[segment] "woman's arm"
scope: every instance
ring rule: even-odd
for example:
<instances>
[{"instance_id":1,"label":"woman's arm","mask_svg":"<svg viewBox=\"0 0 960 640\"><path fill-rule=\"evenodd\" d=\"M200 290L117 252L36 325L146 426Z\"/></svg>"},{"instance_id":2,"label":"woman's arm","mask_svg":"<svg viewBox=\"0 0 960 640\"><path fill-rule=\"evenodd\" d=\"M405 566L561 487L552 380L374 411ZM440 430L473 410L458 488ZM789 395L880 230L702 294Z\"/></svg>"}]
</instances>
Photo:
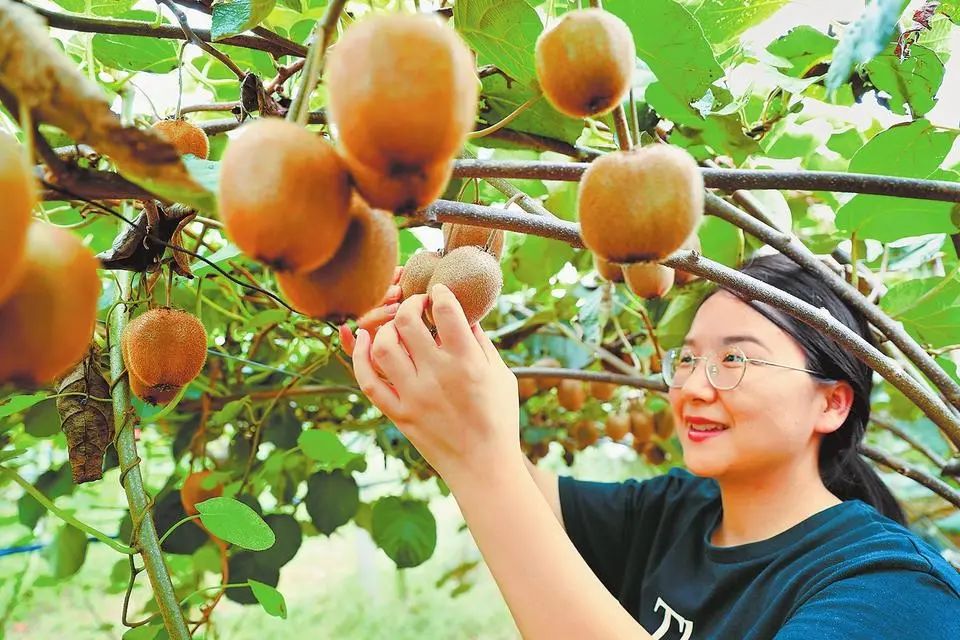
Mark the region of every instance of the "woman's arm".
<instances>
[{"instance_id":1,"label":"woman's arm","mask_svg":"<svg viewBox=\"0 0 960 640\"><path fill-rule=\"evenodd\" d=\"M540 468L532 462L526 456L522 456L526 469L534 481L543 497L547 502L555 516L562 526L564 525L559 495L559 484L558 475Z\"/></svg>"}]
</instances>

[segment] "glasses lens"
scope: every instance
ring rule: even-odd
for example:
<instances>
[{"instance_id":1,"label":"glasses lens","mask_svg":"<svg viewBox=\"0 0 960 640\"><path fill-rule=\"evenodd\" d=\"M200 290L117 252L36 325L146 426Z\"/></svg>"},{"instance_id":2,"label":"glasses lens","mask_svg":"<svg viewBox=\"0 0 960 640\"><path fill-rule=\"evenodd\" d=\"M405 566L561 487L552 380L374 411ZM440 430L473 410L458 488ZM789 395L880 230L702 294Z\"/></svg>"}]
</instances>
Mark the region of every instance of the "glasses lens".
<instances>
[{"instance_id":1,"label":"glasses lens","mask_svg":"<svg viewBox=\"0 0 960 640\"><path fill-rule=\"evenodd\" d=\"M693 371L696 365L696 361L691 350L687 349L671 349L666 355L663 364L662 371L664 380L668 386L677 388L682 387Z\"/></svg>"},{"instance_id":2,"label":"glasses lens","mask_svg":"<svg viewBox=\"0 0 960 640\"><path fill-rule=\"evenodd\" d=\"M707 373L710 380L717 389L724 390L732 389L738 385L742 379L745 372L746 358L743 352L735 347L730 347L709 359L707 365Z\"/></svg>"}]
</instances>

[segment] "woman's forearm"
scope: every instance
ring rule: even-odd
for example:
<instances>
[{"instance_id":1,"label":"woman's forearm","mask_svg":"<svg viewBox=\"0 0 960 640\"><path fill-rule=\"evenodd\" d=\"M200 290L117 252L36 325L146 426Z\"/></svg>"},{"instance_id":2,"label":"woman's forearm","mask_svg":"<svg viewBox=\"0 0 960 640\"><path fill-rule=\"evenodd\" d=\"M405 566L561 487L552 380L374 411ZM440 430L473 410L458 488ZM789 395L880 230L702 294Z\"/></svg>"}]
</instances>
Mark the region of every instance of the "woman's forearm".
<instances>
[{"instance_id":1,"label":"woman's forearm","mask_svg":"<svg viewBox=\"0 0 960 640\"><path fill-rule=\"evenodd\" d=\"M451 488L474 538L504 597L521 634L528 640L590 639L595 640L651 640L652 636L645 631L607 590L578 553L519 457L488 466L485 475L472 477L452 484Z\"/></svg>"}]
</instances>

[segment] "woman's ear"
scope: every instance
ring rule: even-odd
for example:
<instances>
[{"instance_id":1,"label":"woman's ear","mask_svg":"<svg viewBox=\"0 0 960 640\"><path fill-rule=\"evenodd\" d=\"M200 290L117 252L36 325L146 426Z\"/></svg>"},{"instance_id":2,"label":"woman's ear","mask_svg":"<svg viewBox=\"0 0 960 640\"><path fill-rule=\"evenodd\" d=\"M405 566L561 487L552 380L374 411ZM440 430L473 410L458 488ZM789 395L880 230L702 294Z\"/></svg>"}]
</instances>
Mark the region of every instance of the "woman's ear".
<instances>
[{"instance_id":1,"label":"woman's ear","mask_svg":"<svg viewBox=\"0 0 960 640\"><path fill-rule=\"evenodd\" d=\"M850 384L844 380L824 385L823 393L824 402L823 409L815 426L815 432L823 434L832 433L841 427L847 418L851 410L854 397L854 393Z\"/></svg>"}]
</instances>

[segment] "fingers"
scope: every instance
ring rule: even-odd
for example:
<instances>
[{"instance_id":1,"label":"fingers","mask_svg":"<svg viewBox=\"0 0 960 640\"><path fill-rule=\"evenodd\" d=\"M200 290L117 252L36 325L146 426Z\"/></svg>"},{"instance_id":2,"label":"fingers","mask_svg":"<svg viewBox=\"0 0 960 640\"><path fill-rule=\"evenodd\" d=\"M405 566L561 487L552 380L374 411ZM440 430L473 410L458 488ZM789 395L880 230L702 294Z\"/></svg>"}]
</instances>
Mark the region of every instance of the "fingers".
<instances>
[{"instance_id":1,"label":"fingers","mask_svg":"<svg viewBox=\"0 0 960 640\"><path fill-rule=\"evenodd\" d=\"M355 348L356 340L352 332L346 324L341 324L338 328L339 336L341 341L341 345L345 353L349 356L353 355Z\"/></svg>"},{"instance_id":2,"label":"fingers","mask_svg":"<svg viewBox=\"0 0 960 640\"><path fill-rule=\"evenodd\" d=\"M392 385L399 390L407 382L413 379L417 372L413 361L402 343L394 322L391 321L383 326L373 340L371 351L373 361L383 372Z\"/></svg>"},{"instance_id":3,"label":"fingers","mask_svg":"<svg viewBox=\"0 0 960 640\"><path fill-rule=\"evenodd\" d=\"M482 352L464 314L462 307L452 292L444 285L439 284L433 286L430 292L431 296L431 313L444 349L449 352L457 354L482 356Z\"/></svg>"},{"instance_id":4,"label":"fingers","mask_svg":"<svg viewBox=\"0 0 960 640\"><path fill-rule=\"evenodd\" d=\"M425 294L412 295L400 305L393 322L400 337L415 365L437 351L437 343L423 320L423 314L429 299Z\"/></svg>"},{"instance_id":5,"label":"fingers","mask_svg":"<svg viewBox=\"0 0 960 640\"><path fill-rule=\"evenodd\" d=\"M371 356L371 340L370 335L367 331L360 329L357 334L354 361L354 373L361 390L384 414L391 418L399 413L400 401L394 389L385 381L380 378L376 372Z\"/></svg>"},{"instance_id":6,"label":"fingers","mask_svg":"<svg viewBox=\"0 0 960 640\"><path fill-rule=\"evenodd\" d=\"M377 307L363 315L357 322L358 328L362 328L372 333L376 333L377 329L388 321L392 320L400 306L397 302L383 306Z\"/></svg>"},{"instance_id":7,"label":"fingers","mask_svg":"<svg viewBox=\"0 0 960 640\"><path fill-rule=\"evenodd\" d=\"M394 272L392 282L394 285L398 284L402 274L403 266L396 266Z\"/></svg>"},{"instance_id":8,"label":"fingers","mask_svg":"<svg viewBox=\"0 0 960 640\"><path fill-rule=\"evenodd\" d=\"M502 361L502 360L496 347L483 330L478 323L472 326L471 328L476 339L488 361L493 362Z\"/></svg>"}]
</instances>

